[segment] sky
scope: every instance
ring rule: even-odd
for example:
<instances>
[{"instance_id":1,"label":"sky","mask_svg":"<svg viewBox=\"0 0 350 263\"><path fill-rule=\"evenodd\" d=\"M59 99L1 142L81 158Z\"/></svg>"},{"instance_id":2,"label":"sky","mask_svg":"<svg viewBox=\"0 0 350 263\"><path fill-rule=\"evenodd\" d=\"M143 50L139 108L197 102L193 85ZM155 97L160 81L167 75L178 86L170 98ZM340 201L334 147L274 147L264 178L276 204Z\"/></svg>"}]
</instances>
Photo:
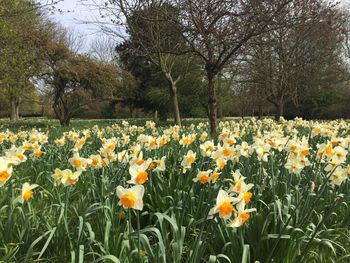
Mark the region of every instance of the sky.
<instances>
[{"instance_id":1,"label":"sky","mask_svg":"<svg viewBox=\"0 0 350 263\"><path fill-rule=\"evenodd\" d=\"M70 29L82 36L86 41L85 41L83 49L87 51L89 48L89 46L94 39L101 37L101 33L97 32L99 31L97 27L90 23L85 23L85 21L92 21L100 18L99 12L91 6L95 2L103 2L100 0L84 0L84 3L80 0L64 0L56 5L57 10L58 8L62 12L56 12L50 17L65 27Z\"/></svg>"},{"instance_id":2,"label":"sky","mask_svg":"<svg viewBox=\"0 0 350 263\"><path fill-rule=\"evenodd\" d=\"M63 11L62 12L53 14L52 18L64 26L80 34L86 40L83 48L86 52L88 50L91 43L97 38L101 37L97 27L90 24L83 23L83 21L91 21L95 19L99 19L99 12L95 9L94 11L91 5L95 2L98 3L104 0L84 0L84 2L81 0L64 0L56 6ZM350 0L339 0L340 4L342 8L350 8Z\"/></svg>"}]
</instances>

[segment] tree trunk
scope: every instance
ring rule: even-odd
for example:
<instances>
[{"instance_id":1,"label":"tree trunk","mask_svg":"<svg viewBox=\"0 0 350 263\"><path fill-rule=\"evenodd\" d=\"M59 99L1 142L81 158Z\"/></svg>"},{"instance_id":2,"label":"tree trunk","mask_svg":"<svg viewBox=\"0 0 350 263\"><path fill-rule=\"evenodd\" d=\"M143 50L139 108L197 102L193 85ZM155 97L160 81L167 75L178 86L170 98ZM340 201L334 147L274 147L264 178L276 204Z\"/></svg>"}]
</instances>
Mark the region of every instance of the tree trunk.
<instances>
[{"instance_id":1,"label":"tree trunk","mask_svg":"<svg viewBox=\"0 0 350 263\"><path fill-rule=\"evenodd\" d=\"M16 103L15 99L11 98L11 109L10 120L12 121L16 120Z\"/></svg>"},{"instance_id":2,"label":"tree trunk","mask_svg":"<svg viewBox=\"0 0 350 263\"><path fill-rule=\"evenodd\" d=\"M177 89L175 85L176 84L171 84L170 89L170 93L173 105L173 110L175 122L176 125L181 126L181 121L179 108L177 94Z\"/></svg>"},{"instance_id":3,"label":"tree trunk","mask_svg":"<svg viewBox=\"0 0 350 263\"><path fill-rule=\"evenodd\" d=\"M70 123L70 118L63 118L65 119L60 119L60 123L61 127L68 127Z\"/></svg>"},{"instance_id":4,"label":"tree trunk","mask_svg":"<svg viewBox=\"0 0 350 263\"><path fill-rule=\"evenodd\" d=\"M18 121L19 117L19 113L20 101L18 100L17 102L16 100L15 107L16 118Z\"/></svg>"},{"instance_id":5,"label":"tree trunk","mask_svg":"<svg viewBox=\"0 0 350 263\"><path fill-rule=\"evenodd\" d=\"M278 121L279 121L280 117L283 116L283 106L284 106L283 102L279 102L275 104L276 111L275 116L275 120Z\"/></svg>"},{"instance_id":6,"label":"tree trunk","mask_svg":"<svg viewBox=\"0 0 350 263\"><path fill-rule=\"evenodd\" d=\"M218 90L217 99L217 117L218 119L222 119L223 117L223 110L222 91L221 74L219 74L217 84L218 82L218 86L217 92Z\"/></svg>"},{"instance_id":7,"label":"tree trunk","mask_svg":"<svg viewBox=\"0 0 350 263\"><path fill-rule=\"evenodd\" d=\"M215 138L216 137L217 129L217 101L215 87L214 81L215 75L211 72L207 72L208 84L208 99L209 113L210 131L211 135Z\"/></svg>"},{"instance_id":8,"label":"tree trunk","mask_svg":"<svg viewBox=\"0 0 350 263\"><path fill-rule=\"evenodd\" d=\"M53 108L55 112L56 116L59 120L61 127L67 127L69 126L72 115L72 113L67 113L64 109L59 107L59 105L55 104L57 105L53 105Z\"/></svg>"},{"instance_id":9,"label":"tree trunk","mask_svg":"<svg viewBox=\"0 0 350 263\"><path fill-rule=\"evenodd\" d=\"M60 117L59 115L59 119L61 127L68 127L70 125L71 115L72 114L66 113L62 114Z\"/></svg>"}]
</instances>

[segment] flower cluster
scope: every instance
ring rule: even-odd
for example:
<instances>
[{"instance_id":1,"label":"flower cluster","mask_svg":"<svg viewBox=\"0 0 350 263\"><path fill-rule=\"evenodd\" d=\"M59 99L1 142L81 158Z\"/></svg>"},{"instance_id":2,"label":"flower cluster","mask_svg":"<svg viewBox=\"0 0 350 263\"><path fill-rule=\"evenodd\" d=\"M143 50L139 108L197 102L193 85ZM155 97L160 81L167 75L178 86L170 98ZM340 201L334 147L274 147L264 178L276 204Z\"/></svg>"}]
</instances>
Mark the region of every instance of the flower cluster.
<instances>
[{"instance_id":1,"label":"flower cluster","mask_svg":"<svg viewBox=\"0 0 350 263\"><path fill-rule=\"evenodd\" d=\"M239 227L245 223L250 217L249 213L256 211L256 209L254 208L247 209L246 207L250 202L251 198L253 194L249 190L255 185L251 184L246 184L245 179L247 177L242 176L239 170L236 170L232 175L234 180L230 180L230 186L227 191L220 189L217 196L215 206L210 210L209 215L218 214L221 219L228 220L228 227Z\"/></svg>"}]
</instances>

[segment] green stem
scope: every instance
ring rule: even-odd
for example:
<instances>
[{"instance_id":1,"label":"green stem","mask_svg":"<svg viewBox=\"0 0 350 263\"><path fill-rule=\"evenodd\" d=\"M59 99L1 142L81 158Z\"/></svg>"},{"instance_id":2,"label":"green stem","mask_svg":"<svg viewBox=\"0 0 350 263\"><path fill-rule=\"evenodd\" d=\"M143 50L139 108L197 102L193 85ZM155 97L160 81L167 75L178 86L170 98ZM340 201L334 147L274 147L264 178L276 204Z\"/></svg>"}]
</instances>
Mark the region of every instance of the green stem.
<instances>
[{"instance_id":1,"label":"green stem","mask_svg":"<svg viewBox=\"0 0 350 263\"><path fill-rule=\"evenodd\" d=\"M139 213L141 212L137 211L137 227L138 243L138 252L139 262L141 263L142 261L141 255L141 251L140 247L141 249L140 238L140 222Z\"/></svg>"}]
</instances>

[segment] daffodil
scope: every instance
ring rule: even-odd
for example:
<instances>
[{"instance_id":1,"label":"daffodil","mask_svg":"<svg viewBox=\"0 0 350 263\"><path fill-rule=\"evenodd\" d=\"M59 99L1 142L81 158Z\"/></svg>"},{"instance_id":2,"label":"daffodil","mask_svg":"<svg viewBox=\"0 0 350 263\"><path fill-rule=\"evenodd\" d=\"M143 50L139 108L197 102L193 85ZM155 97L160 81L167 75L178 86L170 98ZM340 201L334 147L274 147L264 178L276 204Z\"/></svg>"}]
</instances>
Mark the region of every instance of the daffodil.
<instances>
[{"instance_id":1,"label":"daffodil","mask_svg":"<svg viewBox=\"0 0 350 263\"><path fill-rule=\"evenodd\" d=\"M77 152L76 151L73 155L73 157L68 160L73 167L77 170L80 171L86 171L88 167L91 163L91 160L89 159L84 158L80 157L79 153Z\"/></svg>"},{"instance_id":2,"label":"daffodil","mask_svg":"<svg viewBox=\"0 0 350 263\"><path fill-rule=\"evenodd\" d=\"M55 140L55 144L60 147L61 147L65 145L65 137L63 137Z\"/></svg>"},{"instance_id":3,"label":"daffodil","mask_svg":"<svg viewBox=\"0 0 350 263\"><path fill-rule=\"evenodd\" d=\"M219 216L224 219L229 219L232 215L235 210L234 205L239 202L239 199L231 196L225 191L221 189L220 189L217 196L215 206L210 210L209 215L213 215L219 212Z\"/></svg>"},{"instance_id":4,"label":"daffodil","mask_svg":"<svg viewBox=\"0 0 350 263\"><path fill-rule=\"evenodd\" d=\"M90 155L89 159L91 160L90 167L93 169L98 169L102 167L102 159L100 155Z\"/></svg>"},{"instance_id":5,"label":"daffodil","mask_svg":"<svg viewBox=\"0 0 350 263\"><path fill-rule=\"evenodd\" d=\"M191 150L190 149L184 157L181 163L181 165L183 168L183 172L186 172L186 170L191 168L191 165L195 162L196 158L196 153L195 153Z\"/></svg>"},{"instance_id":6,"label":"daffodil","mask_svg":"<svg viewBox=\"0 0 350 263\"><path fill-rule=\"evenodd\" d=\"M154 160L153 163L155 163L156 167L155 166L154 171L158 171L161 172L166 170L166 167L165 162L166 156L164 156L159 160Z\"/></svg>"},{"instance_id":7,"label":"daffodil","mask_svg":"<svg viewBox=\"0 0 350 263\"><path fill-rule=\"evenodd\" d=\"M205 171L198 171L196 178L193 178L193 181L196 182L200 182L201 184L205 184L210 183L211 179L210 175L212 171L213 170L209 170Z\"/></svg>"},{"instance_id":8,"label":"daffodil","mask_svg":"<svg viewBox=\"0 0 350 263\"><path fill-rule=\"evenodd\" d=\"M215 149L215 145L214 145L213 141L206 141L206 142L200 145L200 147L201 155L205 157L210 157L212 153Z\"/></svg>"},{"instance_id":9,"label":"daffodil","mask_svg":"<svg viewBox=\"0 0 350 263\"><path fill-rule=\"evenodd\" d=\"M119 199L119 205L121 205L125 208L129 208L142 211L143 207L143 198L142 200L144 193L144 186L140 185L136 185L132 187L127 189L123 188L125 187L119 186L117 187L116 192Z\"/></svg>"},{"instance_id":10,"label":"daffodil","mask_svg":"<svg viewBox=\"0 0 350 263\"><path fill-rule=\"evenodd\" d=\"M336 185L340 185L343 181L347 179L347 170L339 166L333 171L333 172L330 177L330 183Z\"/></svg>"},{"instance_id":11,"label":"daffodil","mask_svg":"<svg viewBox=\"0 0 350 263\"><path fill-rule=\"evenodd\" d=\"M148 181L148 174L147 170L149 166L152 161L150 160L146 162L145 162L140 165L135 164L130 166L129 171L129 172L131 176L131 180L128 181L128 183L132 184L136 184L141 185Z\"/></svg>"},{"instance_id":12,"label":"daffodil","mask_svg":"<svg viewBox=\"0 0 350 263\"><path fill-rule=\"evenodd\" d=\"M250 216L249 213L257 211L256 210L255 208L247 209L245 208L245 204L244 200L242 200L236 205L237 211L235 214L235 218L228 224L229 227L233 227L234 228L242 226L245 222L249 220Z\"/></svg>"},{"instance_id":13,"label":"daffodil","mask_svg":"<svg viewBox=\"0 0 350 263\"><path fill-rule=\"evenodd\" d=\"M33 195L33 191L31 191L39 185L35 184L30 184L26 182L22 186L21 195L16 198L15 201L16 202L24 203L25 202L29 201L29 200L32 196Z\"/></svg>"},{"instance_id":14,"label":"daffodil","mask_svg":"<svg viewBox=\"0 0 350 263\"><path fill-rule=\"evenodd\" d=\"M243 141L239 147L238 146L239 153L241 156L248 157L250 156L253 150L252 149L247 142Z\"/></svg>"},{"instance_id":15,"label":"daffodil","mask_svg":"<svg viewBox=\"0 0 350 263\"><path fill-rule=\"evenodd\" d=\"M0 157L0 187L2 186L11 178L13 169L11 163L6 159L2 157Z\"/></svg>"},{"instance_id":16,"label":"daffodil","mask_svg":"<svg viewBox=\"0 0 350 263\"><path fill-rule=\"evenodd\" d=\"M44 153L41 149L41 146L39 146L39 147L33 150L33 157L37 159L41 157Z\"/></svg>"},{"instance_id":17,"label":"daffodil","mask_svg":"<svg viewBox=\"0 0 350 263\"><path fill-rule=\"evenodd\" d=\"M22 147L18 147L18 148L14 145L12 145L11 148L5 151L5 156L8 161L13 165L17 165L27 160L27 156L23 153L25 153L25 151Z\"/></svg>"},{"instance_id":18,"label":"daffodil","mask_svg":"<svg viewBox=\"0 0 350 263\"><path fill-rule=\"evenodd\" d=\"M300 161L298 157L292 156L290 157L289 157L284 167L291 173L297 174L301 174L300 173L304 167L304 164Z\"/></svg>"},{"instance_id":19,"label":"daffodil","mask_svg":"<svg viewBox=\"0 0 350 263\"><path fill-rule=\"evenodd\" d=\"M71 185L75 184L78 180L80 175L81 175L81 171L76 171L74 172L69 169L62 170L58 169L55 169L55 173L52 176L55 182L55 185L63 184L65 186Z\"/></svg>"}]
</instances>

